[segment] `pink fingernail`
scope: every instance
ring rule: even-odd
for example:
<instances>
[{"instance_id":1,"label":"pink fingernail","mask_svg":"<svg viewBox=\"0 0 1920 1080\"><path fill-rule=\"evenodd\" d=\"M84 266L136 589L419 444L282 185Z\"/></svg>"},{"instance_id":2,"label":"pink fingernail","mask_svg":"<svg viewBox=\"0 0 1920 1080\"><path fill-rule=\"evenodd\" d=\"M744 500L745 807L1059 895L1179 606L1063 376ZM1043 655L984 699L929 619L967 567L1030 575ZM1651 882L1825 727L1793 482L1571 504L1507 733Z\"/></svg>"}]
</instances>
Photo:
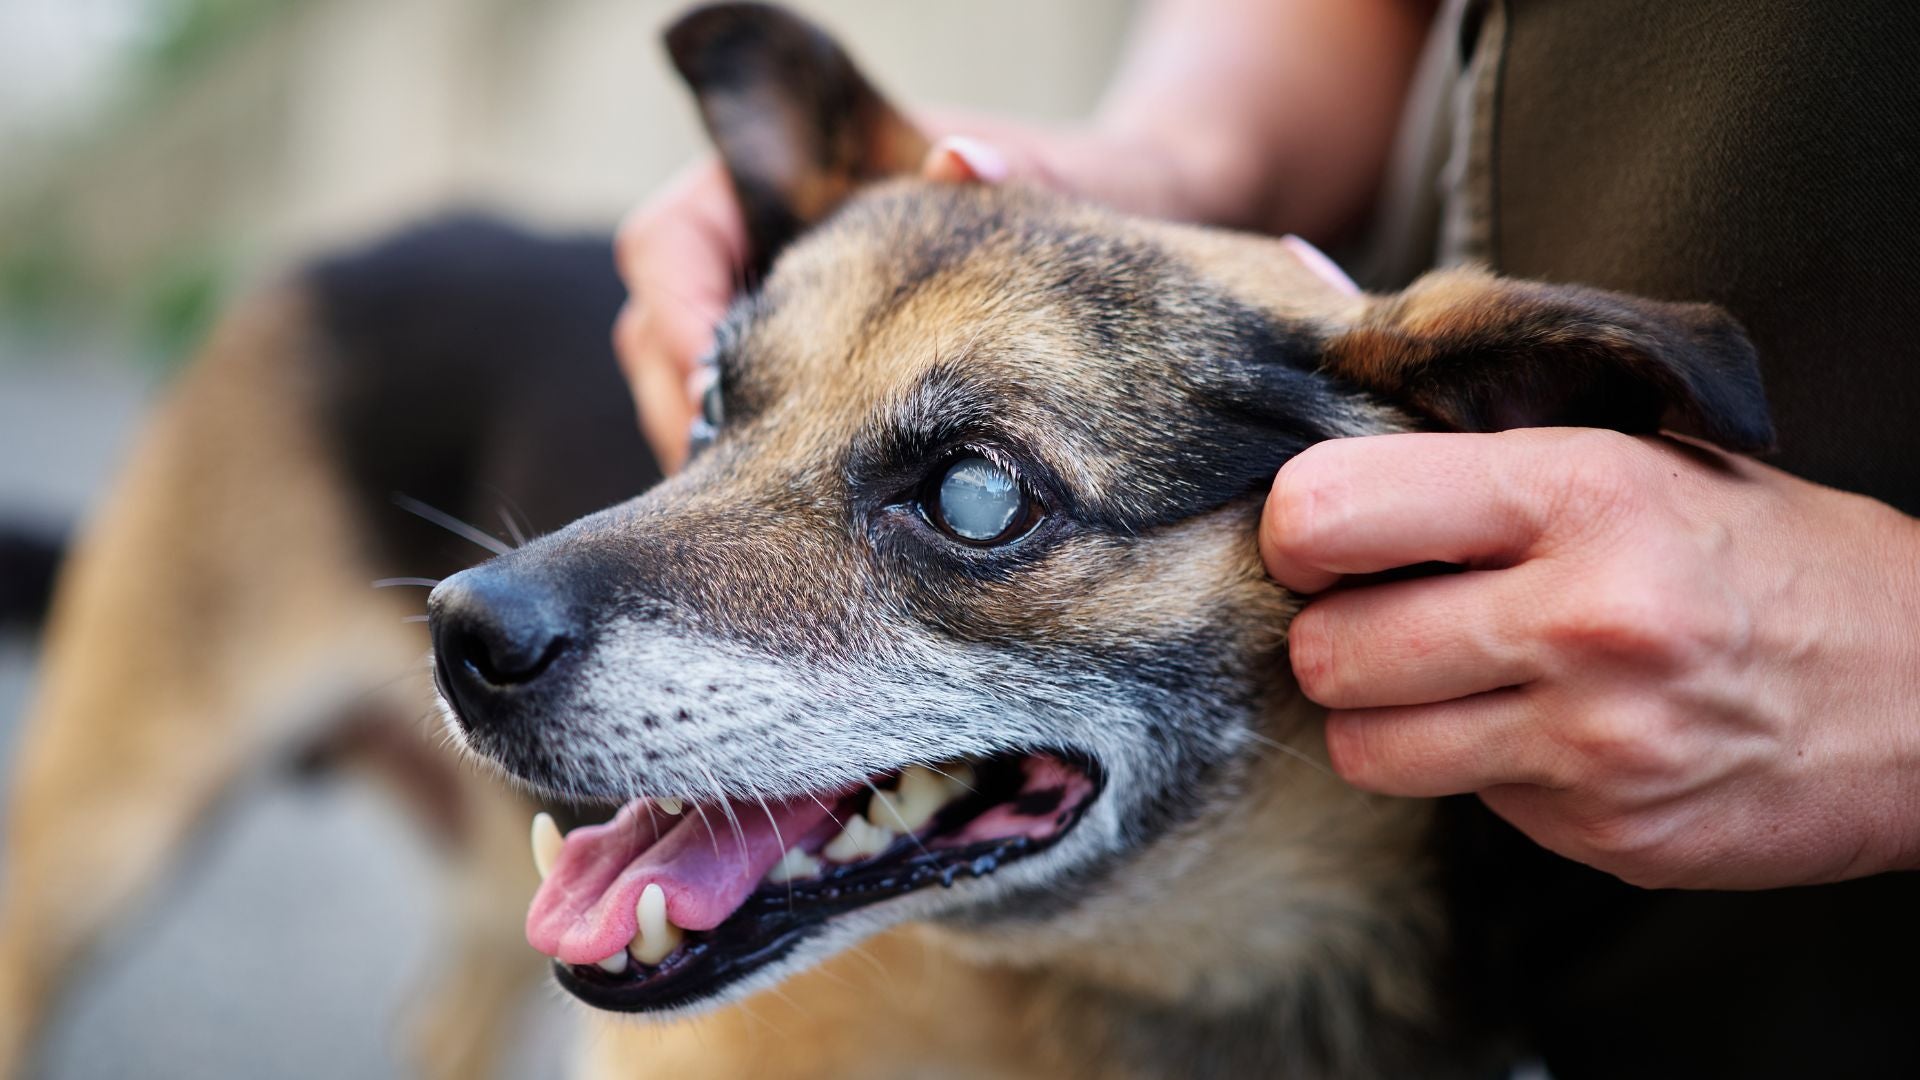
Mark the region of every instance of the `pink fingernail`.
<instances>
[{"instance_id":1,"label":"pink fingernail","mask_svg":"<svg viewBox=\"0 0 1920 1080\"><path fill-rule=\"evenodd\" d=\"M1282 238L1282 243L1291 249L1309 270L1338 291L1346 295L1356 295L1361 291L1355 282L1333 260L1311 243L1296 235L1288 234Z\"/></svg>"},{"instance_id":2,"label":"pink fingernail","mask_svg":"<svg viewBox=\"0 0 1920 1080\"><path fill-rule=\"evenodd\" d=\"M968 136L948 136L939 141L935 149L954 159L972 180L990 184L1003 182L1009 177L1009 168L1004 155L990 144Z\"/></svg>"}]
</instances>

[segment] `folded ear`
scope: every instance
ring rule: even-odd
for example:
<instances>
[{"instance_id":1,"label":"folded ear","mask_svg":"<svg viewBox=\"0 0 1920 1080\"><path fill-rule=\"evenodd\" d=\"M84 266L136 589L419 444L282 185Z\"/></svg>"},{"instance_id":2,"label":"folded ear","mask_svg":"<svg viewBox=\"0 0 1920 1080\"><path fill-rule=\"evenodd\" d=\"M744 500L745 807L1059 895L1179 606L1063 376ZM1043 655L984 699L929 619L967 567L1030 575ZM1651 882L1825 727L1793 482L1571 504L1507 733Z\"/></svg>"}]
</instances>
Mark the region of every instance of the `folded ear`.
<instances>
[{"instance_id":1,"label":"folded ear","mask_svg":"<svg viewBox=\"0 0 1920 1080\"><path fill-rule=\"evenodd\" d=\"M863 182L917 170L929 147L928 140L880 95L829 35L788 11L760 3L721 3L698 8L679 19L664 34L672 61L697 98L703 121L731 176L748 224L751 274L762 275L776 253L806 226L822 219Z\"/></svg>"},{"instance_id":2,"label":"folded ear","mask_svg":"<svg viewBox=\"0 0 1920 1080\"><path fill-rule=\"evenodd\" d=\"M1469 432L1552 425L1603 427L1649 433L1665 426L1697 434L1731 450L1758 451L1772 447L1773 432L1755 353L1737 322L1713 305L1657 302L1594 289L1501 279L1476 269L1429 273L1400 294L1373 300L1353 324L1334 333L1324 344L1324 369L1444 426Z\"/></svg>"}]
</instances>

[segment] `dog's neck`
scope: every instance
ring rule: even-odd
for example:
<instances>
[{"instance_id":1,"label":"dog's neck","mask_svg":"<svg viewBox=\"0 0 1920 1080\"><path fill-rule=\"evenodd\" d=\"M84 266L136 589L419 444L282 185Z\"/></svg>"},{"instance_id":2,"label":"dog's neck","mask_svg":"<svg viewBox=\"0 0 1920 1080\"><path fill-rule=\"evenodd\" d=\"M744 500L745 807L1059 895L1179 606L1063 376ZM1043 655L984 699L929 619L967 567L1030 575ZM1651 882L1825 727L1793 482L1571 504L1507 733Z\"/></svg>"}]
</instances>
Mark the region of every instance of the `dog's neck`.
<instances>
[{"instance_id":1,"label":"dog's neck","mask_svg":"<svg viewBox=\"0 0 1920 1080\"><path fill-rule=\"evenodd\" d=\"M1441 919L1426 849L1430 804L1370 797L1341 782L1326 765L1320 710L1290 689L1271 706L1263 735L1278 745L1251 756L1243 773L1230 779L1238 795L1213 799L1200 816L1162 837L1101 890L1097 899L1030 937L1016 934L993 949L992 961L1023 968L1068 1026L1083 1029L1077 1046L1105 1045L1116 1062L1140 1062L1145 1074L1193 1074L1191 1053L1222 1065L1283 1066L1286 1075L1365 1072L1383 1030L1417 1031L1432 1021L1437 1010L1429 998ZM1144 1065L1156 1055L1164 1070Z\"/></svg>"}]
</instances>

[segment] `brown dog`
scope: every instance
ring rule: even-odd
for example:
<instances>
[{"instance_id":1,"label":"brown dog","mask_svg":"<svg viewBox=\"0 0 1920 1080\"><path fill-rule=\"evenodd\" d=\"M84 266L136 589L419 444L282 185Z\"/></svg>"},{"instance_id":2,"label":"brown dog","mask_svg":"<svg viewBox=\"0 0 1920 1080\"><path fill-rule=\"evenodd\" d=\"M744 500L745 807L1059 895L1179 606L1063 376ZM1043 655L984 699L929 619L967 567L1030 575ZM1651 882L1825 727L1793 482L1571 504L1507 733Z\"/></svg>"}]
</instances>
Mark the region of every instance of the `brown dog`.
<instances>
[{"instance_id":1,"label":"brown dog","mask_svg":"<svg viewBox=\"0 0 1920 1080\"><path fill-rule=\"evenodd\" d=\"M1423 846L1428 806L1360 798L1320 769L1316 714L1287 683L1283 632L1296 600L1264 578L1252 541L1262 493L1280 463L1317 440L1389 431L1579 424L1646 432L1676 416L1727 447L1758 449L1771 438L1751 348L1724 312L1454 271L1428 277L1398 297L1359 297L1327 283L1282 242L1127 218L1037 191L905 181L928 145L816 30L764 6L726 5L689 15L667 37L745 205L760 280L719 331L713 447L670 483L440 584L431 602L440 688L463 740L514 778L559 801L625 804L613 823L568 834L538 825L535 856L549 873L526 927L568 991L602 1009L675 1015L776 990L693 1043L646 1030L624 1063L605 1041L607 1073L848 1074L1340 1075L1475 1072L1492 1063L1436 994L1443 934ZM837 965L799 974L882 931L912 923L928 969L919 992L892 992Z\"/></svg>"},{"instance_id":2,"label":"brown dog","mask_svg":"<svg viewBox=\"0 0 1920 1080\"><path fill-rule=\"evenodd\" d=\"M1027 188L945 187L907 179L927 146L820 32L773 8L726 4L687 16L668 37L748 212L757 284L721 329L715 443L683 476L438 585L433 600L437 673L464 741L572 820L625 805L613 824L535 840L551 875L527 927L572 993L603 1009L676 1015L740 1003L686 1023L617 1027L590 1045L606 1075L1468 1075L1501 1065L1510 1051L1441 989L1449 941L1429 840L1430 804L1361 797L1325 771L1315 710L1289 684L1283 630L1298 601L1265 579L1252 541L1262 493L1281 462L1319 439L1408 430L1577 424L1646 432L1674 419L1733 449L1771 438L1751 350L1723 312L1452 271L1383 299L1339 290L1279 240L1138 220ZM406 717L420 685L367 692L421 653L372 577L438 572L420 544L367 509L384 487L477 515L494 487L542 505L528 516L550 526L639 490L648 479L609 372L526 370L535 349L603 359L606 349L448 342L445 313L482 314L474 283L395 289L407 252L317 269L231 321L164 415L63 585L42 698L22 760L0 937L0 1009L14 1053L78 950L158 871L217 794L262 756L322 744L388 768L462 856L459 993L438 1010L438 1070L472 1076L535 954L514 940L528 886L524 802L446 765ZM562 304L494 325L603 329ZM370 449L377 416L436 396L433 407L394 420L407 444ZM441 268L532 257L499 243ZM503 354L519 361L460 371L462 357Z\"/></svg>"}]
</instances>

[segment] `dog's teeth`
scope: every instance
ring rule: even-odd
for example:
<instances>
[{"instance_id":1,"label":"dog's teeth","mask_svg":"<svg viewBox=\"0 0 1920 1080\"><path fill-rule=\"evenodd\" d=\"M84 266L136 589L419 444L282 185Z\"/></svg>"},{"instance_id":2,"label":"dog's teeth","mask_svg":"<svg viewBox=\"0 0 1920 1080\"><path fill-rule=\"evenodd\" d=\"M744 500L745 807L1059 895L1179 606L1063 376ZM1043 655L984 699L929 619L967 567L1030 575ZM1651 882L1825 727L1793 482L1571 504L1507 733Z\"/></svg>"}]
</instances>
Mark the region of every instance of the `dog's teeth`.
<instances>
[{"instance_id":1,"label":"dog's teeth","mask_svg":"<svg viewBox=\"0 0 1920 1080\"><path fill-rule=\"evenodd\" d=\"M684 810L684 802L677 798L663 798L654 800L654 806L669 815L680 815Z\"/></svg>"},{"instance_id":2,"label":"dog's teeth","mask_svg":"<svg viewBox=\"0 0 1920 1080\"><path fill-rule=\"evenodd\" d=\"M657 964L673 952L682 942L683 933L668 919L664 891L658 883L646 885L636 906L638 929L627 950L635 961L648 966Z\"/></svg>"},{"instance_id":3,"label":"dog's teeth","mask_svg":"<svg viewBox=\"0 0 1920 1080\"><path fill-rule=\"evenodd\" d=\"M944 781L932 771L920 766L911 766L903 771L899 779L896 792L890 796L880 792L875 795L877 807L869 809L868 815L904 832L915 832L925 826L952 797Z\"/></svg>"},{"instance_id":4,"label":"dog's teeth","mask_svg":"<svg viewBox=\"0 0 1920 1080\"><path fill-rule=\"evenodd\" d=\"M534 815L531 832L531 844L534 863L541 879L545 880L550 873L562 849L563 836L553 817L544 811Z\"/></svg>"},{"instance_id":5,"label":"dog's teeth","mask_svg":"<svg viewBox=\"0 0 1920 1080\"><path fill-rule=\"evenodd\" d=\"M958 762L943 767L938 776L949 793L949 798L956 798L974 793L977 779L973 766L965 762Z\"/></svg>"},{"instance_id":6,"label":"dog's teeth","mask_svg":"<svg viewBox=\"0 0 1920 1080\"><path fill-rule=\"evenodd\" d=\"M773 884L783 884L792 880L812 878L818 876L825 865L818 857L796 847L788 850L779 862L767 872L764 880Z\"/></svg>"},{"instance_id":7,"label":"dog's teeth","mask_svg":"<svg viewBox=\"0 0 1920 1080\"><path fill-rule=\"evenodd\" d=\"M854 816L846 822L841 832L826 845L823 852L830 860L845 863L882 854L892 843L898 834L894 830L872 823L862 816Z\"/></svg>"},{"instance_id":8,"label":"dog's teeth","mask_svg":"<svg viewBox=\"0 0 1920 1080\"><path fill-rule=\"evenodd\" d=\"M597 967L610 974L617 975L624 973L628 966L628 953L623 950L595 963Z\"/></svg>"}]
</instances>

